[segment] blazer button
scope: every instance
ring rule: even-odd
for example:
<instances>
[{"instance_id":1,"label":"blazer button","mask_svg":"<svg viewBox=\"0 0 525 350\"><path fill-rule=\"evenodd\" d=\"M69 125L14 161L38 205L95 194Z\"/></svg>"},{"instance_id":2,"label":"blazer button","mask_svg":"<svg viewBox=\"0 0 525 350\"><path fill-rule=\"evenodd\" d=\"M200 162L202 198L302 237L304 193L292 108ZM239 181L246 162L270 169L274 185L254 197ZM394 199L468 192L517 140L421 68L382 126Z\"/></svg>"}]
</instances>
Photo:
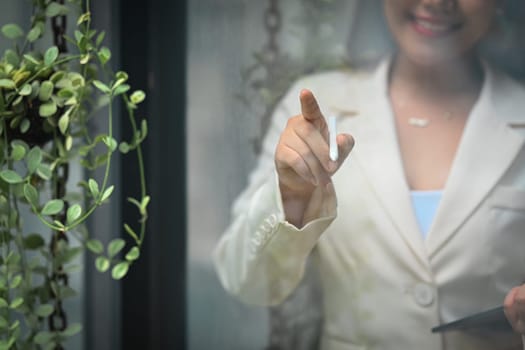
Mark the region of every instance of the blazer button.
<instances>
[{"instance_id":1,"label":"blazer button","mask_svg":"<svg viewBox=\"0 0 525 350\"><path fill-rule=\"evenodd\" d=\"M434 292L432 287L424 283L417 283L415 286L413 291L415 300L420 306L428 307L429 306L433 303L434 299Z\"/></svg>"}]
</instances>

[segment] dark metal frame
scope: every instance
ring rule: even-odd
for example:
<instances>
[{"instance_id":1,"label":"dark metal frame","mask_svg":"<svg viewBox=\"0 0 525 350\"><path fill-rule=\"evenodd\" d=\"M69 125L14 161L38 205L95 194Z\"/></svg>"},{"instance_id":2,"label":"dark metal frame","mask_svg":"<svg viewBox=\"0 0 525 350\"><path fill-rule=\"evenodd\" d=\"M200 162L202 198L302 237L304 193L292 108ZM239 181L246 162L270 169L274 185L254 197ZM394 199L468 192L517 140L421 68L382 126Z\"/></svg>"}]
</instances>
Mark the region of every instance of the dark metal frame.
<instances>
[{"instance_id":1,"label":"dark metal frame","mask_svg":"<svg viewBox=\"0 0 525 350\"><path fill-rule=\"evenodd\" d=\"M187 2L162 0L120 0L97 4L93 11L95 19L104 8L112 10L110 26L115 45L111 49L118 59L118 66L129 73L132 89L146 90L147 98L137 113L138 117L146 116L148 120L149 135L144 145L144 152L148 183L148 192L152 198L149 208L148 230L141 258L120 283L111 281L97 275L90 260L86 266L86 349L141 349L186 349L186 126L185 117L186 83L186 32ZM134 155L121 156L117 180L121 190L118 203L114 203L113 217L107 222L92 221L92 231L110 227L116 232L122 232L121 227L111 227L123 221L132 223L138 219L136 211L125 198L137 196L139 185ZM130 130L121 127L120 132L123 139L130 139ZM122 112L121 118L127 118ZM123 119L121 125L127 125Z\"/></svg>"}]
</instances>

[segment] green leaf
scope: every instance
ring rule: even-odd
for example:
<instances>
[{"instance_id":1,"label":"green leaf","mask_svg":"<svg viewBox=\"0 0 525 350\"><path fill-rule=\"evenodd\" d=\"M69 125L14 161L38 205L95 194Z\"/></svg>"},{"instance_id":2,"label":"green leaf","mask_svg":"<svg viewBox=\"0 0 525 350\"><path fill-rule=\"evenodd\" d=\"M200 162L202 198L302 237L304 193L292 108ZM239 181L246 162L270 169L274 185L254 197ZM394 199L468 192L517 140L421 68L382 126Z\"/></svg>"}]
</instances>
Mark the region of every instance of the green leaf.
<instances>
[{"instance_id":1,"label":"green leaf","mask_svg":"<svg viewBox=\"0 0 525 350\"><path fill-rule=\"evenodd\" d=\"M119 146L119 151L124 154L128 153L130 151L130 147L128 143L126 142L121 142Z\"/></svg>"},{"instance_id":2,"label":"green leaf","mask_svg":"<svg viewBox=\"0 0 525 350\"><path fill-rule=\"evenodd\" d=\"M65 145L64 145L67 151L69 151L72 147L73 143L73 139L71 135L67 135L67 136L65 140Z\"/></svg>"},{"instance_id":3,"label":"green leaf","mask_svg":"<svg viewBox=\"0 0 525 350\"><path fill-rule=\"evenodd\" d=\"M13 300L9 306L11 309L15 309L19 307L24 303L24 299L21 297L17 297L17 298Z\"/></svg>"},{"instance_id":4,"label":"green leaf","mask_svg":"<svg viewBox=\"0 0 525 350\"><path fill-rule=\"evenodd\" d=\"M39 164L36 170L36 174L41 178L44 180L50 180L52 176L52 172L49 166L43 163L41 164Z\"/></svg>"},{"instance_id":5,"label":"green leaf","mask_svg":"<svg viewBox=\"0 0 525 350\"><path fill-rule=\"evenodd\" d=\"M72 223L79 218L82 212L82 209L80 205L78 204L76 204L72 206L67 210L67 223L70 224Z\"/></svg>"},{"instance_id":6,"label":"green leaf","mask_svg":"<svg viewBox=\"0 0 525 350\"><path fill-rule=\"evenodd\" d=\"M20 325L20 321L18 320L14 320L16 321L12 323L9 328L11 330L13 330L19 327Z\"/></svg>"},{"instance_id":7,"label":"green leaf","mask_svg":"<svg viewBox=\"0 0 525 350\"><path fill-rule=\"evenodd\" d=\"M116 79L118 80L127 81L129 77L129 75L124 71L118 71L115 75Z\"/></svg>"},{"instance_id":8,"label":"green leaf","mask_svg":"<svg viewBox=\"0 0 525 350\"><path fill-rule=\"evenodd\" d=\"M0 329L6 329L8 327L8 323L6 319L2 316L0 316Z\"/></svg>"},{"instance_id":9,"label":"green leaf","mask_svg":"<svg viewBox=\"0 0 525 350\"><path fill-rule=\"evenodd\" d=\"M120 238L116 238L109 243L108 248L108 254L109 258L112 258L118 254L125 246L125 242L124 240Z\"/></svg>"},{"instance_id":10,"label":"green leaf","mask_svg":"<svg viewBox=\"0 0 525 350\"><path fill-rule=\"evenodd\" d=\"M59 213L63 210L64 204L63 200L57 199L53 199L46 203L43 208L41 212L42 215L55 215Z\"/></svg>"},{"instance_id":11,"label":"green leaf","mask_svg":"<svg viewBox=\"0 0 525 350\"><path fill-rule=\"evenodd\" d=\"M9 49L5 51L5 58L8 63L14 66L19 66L20 62L20 58L16 52L13 50Z\"/></svg>"},{"instance_id":12,"label":"green leaf","mask_svg":"<svg viewBox=\"0 0 525 350\"><path fill-rule=\"evenodd\" d=\"M114 90L118 87L122 85L125 81L124 79L117 79L113 85L112 84L112 89Z\"/></svg>"},{"instance_id":13,"label":"green leaf","mask_svg":"<svg viewBox=\"0 0 525 350\"><path fill-rule=\"evenodd\" d=\"M50 342L53 336L53 334L49 332L45 331L39 331L34 338L34 342L37 344L42 345L44 345Z\"/></svg>"},{"instance_id":14,"label":"green leaf","mask_svg":"<svg viewBox=\"0 0 525 350\"><path fill-rule=\"evenodd\" d=\"M15 184L23 182L23 178L17 173L15 171L9 170L4 170L0 172L0 178L1 178L5 181L10 184Z\"/></svg>"},{"instance_id":15,"label":"green leaf","mask_svg":"<svg viewBox=\"0 0 525 350\"><path fill-rule=\"evenodd\" d=\"M38 39L42 33L40 26L36 26L32 28L27 35L27 40L32 43Z\"/></svg>"},{"instance_id":16,"label":"green leaf","mask_svg":"<svg viewBox=\"0 0 525 350\"><path fill-rule=\"evenodd\" d=\"M25 147L17 144L12 147L11 156L11 158L16 161L18 161L24 158L26 151Z\"/></svg>"},{"instance_id":17,"label":"green leaf","mask_svg":"<svg viewBox=\"0 0 525 350\"><path fill-rule=\"evenodd\" d=\"M80 60L81 61L79 61L81 65L87 64L89 61L90 57L91 57L89 53L88 53L84 55L83 55Z\"/></svg>"},{"instance_id":18,"label":"green leaf","mask_svg":"<svg viewBox=\"0 0 525 350\"><path fill-rule=\"evenodd\" d=\"M96 239L91 239L86 242L86 244L87 248L95 254L102 254L104 250L103 244L98 240Z\"/></svg>"},{"instance_id":19,"label":"green leaf","mask_svg":"<svg viewBox=\"0 0 525 350\"><path fill-rule=\"evenodd\" d=\"M57 107L56 103L52 100L51 101L44 104L40 105L39 110L39 115L44 118L49 117L53 115L57 112Z\"/></svg>"},{"instance_id":20,"label":"green leaf","mask_svg":"<svg viewBox=\"0 0 525 350\"><path fill-rule=\"evenodd\" d=\"M26 162L28 170L30 173L34 173L38 167L41 163L42 159L42 152L39 146L34 146L28 153L26 158Z\"/></svg>"},{"instance_id":21,"label":"green leaf","mask_svg":"<svg viewBox=\"0 0 525 350\"><path fill-rule=\"evenodd\" d=\"M24 84L20 90L19 93L21 96L29 96L31 94L32 90L32 88L30 84Z\"/></svg>"},{"instance_id":22,"label":"green leaf","mask_svg":"<svg viewBox=\"0 0 525 350\"><path fill-rule=\"evenodd\" d=\"M98 80L93 80L93 85L102 92L106 94L110 94L111 93L111 89L105 84L102 82Z\"/></svg>"},{"instance_id":23,"label":"green leaf","mask_svg":"<svg viewBox=\"0 0 525 350\"><path fill-rule=\"evenodd\" d=\"M0 298L0 308L4 308L8 306L8 304L6 300L2 298Z\"/></svg>"},{"instance_id":24,"label":"green leaf","mask_svg":"<svg viewBox=\"0 0 525 350\"><path fill-rule=\"evenodd\" d=\"M7 79L3 78L5 79L0 79L0 88L4 88L10 90L12 90L16 88L16 85L14 81L10 79Z\"/></svg>"},{"instance_id":25,"label":"green leaf","mask_svg":"<svg viewBox=\"0 0 525 350\"><path fill-rule=\"evenodd\" d=\"M64 272L68 274L73 274L81 271L83 266L80 264L74 264L72 265L70 264L66 267L64 267Z\"/></svg>"},{"instance_id":26,"label":"green leaf","mask_svg":"<svg viewBox=\"0 0 525 350\"><path fill-rule=\"evenodd\" d=\"M118 86L114 89L113 94L115 96L117 96L126 92L130 89L130 85L127 84L123 84Z\"/></svg>"},{"instance_id":27,"label":"green leaf","mask_svg":"<svg viewBox=\"0 0 525 350\"><path fill-rule=\"evenodd\" d=\"M105 37L105 32L103 31L101 32L100 32L96 39L96 43L95 41L97 48L101 44Z\"/></svg>"},{"instance_id":28,"label":"green leaf","mask_svg":"<svg viewBox=\"0 0 525 350\"><path fill-rule=\"evenodd\" d=\"M103 202L109 198L113 192L114 191L114 187L113 185L109 187L104 191L104 192L101 198L101 202Z\"/></svg>"},{"instance_id":29,"label":"green leaf","mask_svg":"<svg viewBox=\"0 0 525 350\"><path fill-rule=\"evenodd\" d=\"M12 104L13 106L17 106L18 105L22 102L23 98L24 97L20 95L20 96L17 97ZM11 124L11 127L13 127L13 124ZM18 118L17 122L19 120Z\"/></svg>"},{"instance_id":30,"label":"green leaf","mask_svg":"<svg viewBox=\"0 0 525 350\"><path fill-rule=\"evenodd\" d=\"M37 190L31 184L27 183L28 184L24 184L24 190L23 188L25 198L31 205L35 207L38 206L39 202L39 194Z\"/></svg>"},{"instance_id":31,"label":"green leaf","mask_svg":"<svg viewBox=\"0 0 525 350\"><path fill-rule=\"evenodd\" d=\"M93 197L93 198L97 198L99 194L99 187L97 182L93 179L89 179L88 182L88 186Z\"/></svg>"},{"instance_id":32,"label":"green leaf","mask_svg":"<svg viewBox=\"0 0 525 350\"><path fill-rule=\"evenodd\" d=\"M62 265L66 264L70 262L74 259L80 254L82 253L83 249L83 247L72 247L74 248L69 248L65 250L62 254L59 255L57 260L57 264Z\"/></svg>"},{"instance_id":33,"label":"green leaf","mask_svg":"<svg viewBox=\"0 0 525 350\"><path fill-rule=\"evenodd\" d=\"M32 56L33 55L28 54L24 54L23 57L28 61L33 64L38 65L41 63L41 62Z\"/></svg>"},{"instance_id":34,"label":"green leaf","mask_svg":"<svg viewBox=\"0 0 525 350\"><path fill-rule=\"evenodd\" d=\"M64 286L64 285L59 287L59 292L62 299L65 299L77 296L78 294L74 289L68 286Z\"/></svg>"},{"instance_id":35,"label":"green leaf","mask_svg":"<svg viewBox=\"0 0 525 350\"><path fill-rule=\"evenodd\" d=\"M144 215L146 212L146 210L151 198L149 197L151 196L145 196L142 200L140 206L140 213Z\"/></svg>"},{"instance_id":36,"label":"green leaf","mask_svg":"<svg viewBox=\"0 0 525 350\"><path fill-rule=\"evenodd\" d=\"M60 118L58 123L59 129L62 134L65 134L69 125L69 113L65 112Z\"/></svg>"},{"instance_id":37,"label":"green leaf","mask_svg":"<svg viewBox=\"0 0 525 350\"><path fill-rule=\"evenodd\" d=\"M91 15L90 12L83 13L85 14L80 15L77 21L77 25L83 24L82 23L90 20L91 19Z\"/></svg>"},{"instance_id":38,"label":"green leaf","mask_svg":"<svg viewBox=\"0 0 525 350\"><path fill-rule=\"evenodd\" d=\"M99 50L98 54L99 60L100 60L102 65L104 65L110 60L111 56L111 52L107 47L103 47Z\"/></svg>"},{"instance_id":39,"label":"green leaf","mask_svg":"<svg viewBox=\"0 0 525 350\"><path fill-rule=\"evenodd\" d=\"M84 77L80 74L75 72L70 72L68 73L68 77L71 81L71 84L72 88L77 89L84 86L85 85L85 81Z\"/></svg>"},{"instance_id":40,"label":"green leaf","mask_svg":"<svg viewBox=\"0 0 525 350\"><path fill-rule=\"evenodd\" d=\"M44 55L44 61L45 65L49 65L53 64L58 57L59 53L58 48L55 46L53 46L46 50L46 51Z\"/></svg>"},{"instance_id":41,"label":"green leaf","mask_svg":"<svg viewBox=\"0 0 525 350\"><path fill-rule=\"evenodd\" d=\"M30 121L28 119L24 118L21 123L20 125L20 129L21 133L25 134L29 129L31 125Z\"/></svg>"},{"instance_id":42,"label":"green leaf","mask_svg":"<svg viewBox=\"0 0 525 350\"><path fill-rule=\"evenodd\" d=\"M16 275L11 281L9 285L11 289L16 289L21 283L23 279L21 275Z\"/></svg>"},{"instance_id":43,"label":"green leaf","mask_svg":"<svg viewBox=\"0 0 525 350\"><path fill-rule=\"evenodd\" d=\"M96 259L95 264L95 265L98 271L102 272L102 273L107 271L108 270L110 266L110 262L109 259L103 256L100 256Z\"/></svg>"},{"instance_id":44,"label":"green leaf","mask_svg":"<svg viewBox=\"0 0 525 350\"><path fill-rule=\"evenodd\" d=\"M41 83L39 94L39 99L44 102L49 100L50 99L53 92L54 86L54 85L51 81L47 80Z\"/></svg>"},{"instance_id":45,"label":"green leaf","mask_svg":"<svg viewBox=\"0 0 525 350\"><path fill-rule=\"evenodd\" d=\"M15 250L11 250L8 254L5 260L5 263L9 265L16 265L21 259L21 257L19 253L14 251ZM20 275L17 276L20 277ZM14 278L13 279L14 281Z\"/></svg>"},{"instance_id":46,"label":"green leaf","mask_svg":"<svg viewBox=\"0 0 525 350\"><path fill-rule=\"evenodd\" d=\"M36 314L41 317L46 317L50 316L53 312L54 311L54 307L52 305L48 304L44 304L39 306L38 307L36 310Z\"/></svg>"},{"instance_id":47,"label":"green leaf","mask_svg":"<svg viewBox=\"0 0 525 350\"><path fill-rule=\"evenodd\" d=\"M111 152L112 150L112 152L116 150L118 144L116 140L113 138L108 136L104 136L103 139L104 144L106 144L106 145Z\"/></svg>"},{"instance_id":48,"label":"green leaf","mask_svg":"<svg viewBox=\"0 0 525 350\"><path fill-rule=\"evenodd\" d=\"M132 247L127 254L126 253L125 259L129 261L133 261L138 259L140 255L140 251L138 247L134 246L136 247Z\"/></svg>"},{"instance_id":49,"label":"green leaf","mask_svg":"<svg viewBox=\"0 0 525 350\"><path fill-rule=\"evenodd\" d=\"M112 270L112 275L113 279L118 280L122 279L127 273L129 269L129 262L125 261L126 262L121 262L114 266Z\"/></svg>"},{"instance_id":50,"label":"green leaf","mask_svg":"<svg viewBox=\"0 0 525 350\"><path fill-rule=\"evenodd\" d=\"M141 90L136 90L130 97L130 99L133 104L138 104L142 102L145 98L146 97L145 93Z\"/></svg>"},{"instance_id":51,"label":"green leaf","mask_svg":"<svg viewBox=\"0 0 525 350\"><path fill-rule=\"evenodd\" d=\"M42 247L44 247L45 243L45 242L41 235L34 233L24 237L24 247L29 250L36 250Z\"/></svg>"},{"instance_id":52,"label":"green leaf","mask_svg":"<svg viewBox=\"0 0 525 350\"><path fill-rule=\"evenodd\" d=\"M24 33L22 29L16 24L10 23L12 24L7 24L3 26L2 26L1 30L4 36L9 39L16 39L24 35Z\"/></svg>"},{"instance_id":53,"label":"green leaf","mask_svg":"<svg viewBox=\"0 0 525 350\"><path fill-rule=\"evenodd\" d=\"M84 34L80 31L79 30L75 30L74 32L75 40L78 42L76 43L80 43L83 38L84 38Z\"/></svg>"},{"instance_id":54,"label":"green leaf","mask_svg":"<svg viewBox=\"0 0 525 350\"><path fill-rule=\"evenodd\" d=\"M68 8L64 5L61 5L55 2L51 2L47 7L45 13L47 17L53 17L61 15L67 15L69 11L68 12Z\"/></svg>"},{"instance_id":55,"label":"green leaf","mask_svg":"<svg viewBox=\"0 0 525 350\"><path fill-rule=\"evenodd\" d=\"M66 337L70 337L78 333L82 330L82 325L78 323L76 323L69 325L62 333L62 335Z\"/></svg>"},{"instance_id":56,"label":"green leaf","mask_svg":"<svg viewBox=\"0 0 525 350\"><path fill-rule=\"evenodd\" d=\"M58 85L58 82L65 78L66 74L66 72L62 71L58 71L54 73L53 73L49 79L53 84Z\"/></svg>"},{"instance_id":57,"label":"green leaf","mask_svg":"<svg viewBox=\"0 0 525 350\"><path fill-rule=\"evenodd\" d=\"M57 92L57 95L58 97L66 99L75 96L75 94L72 89L64 88Z\"/></svg>"}]
</instances>

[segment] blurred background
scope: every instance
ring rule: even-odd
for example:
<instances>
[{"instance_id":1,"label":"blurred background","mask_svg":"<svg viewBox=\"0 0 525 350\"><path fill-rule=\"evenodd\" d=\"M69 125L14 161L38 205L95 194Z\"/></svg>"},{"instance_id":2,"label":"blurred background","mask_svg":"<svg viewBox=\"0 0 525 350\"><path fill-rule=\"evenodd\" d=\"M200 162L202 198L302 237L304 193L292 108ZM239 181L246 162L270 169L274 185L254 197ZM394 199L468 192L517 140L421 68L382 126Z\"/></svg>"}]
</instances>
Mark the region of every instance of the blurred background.
<instances>
[{"instance_id":1,"label":"blurred background","mask_svg":"<svg viewBox=\"0 0 525 350\"><path fill-rule=\"evenodd\" d=\"M84 332L71 340L70 349L298 349L315 348L318 327L322 321L318 307L321 296L315 285L315 276L309 275L294 295L280 307L268 309L245 306L225 293L219 283L211 262L211 251L229 222L231 204L246 184L249 172L253 168L272 108L295 78L301 75L327 69L353 69L370 65L392 48L382 19L380 0L259 0L148 0L91 0L91 14L94 27L107 31L106 44L113 52L113 69L122 69L129 73L131 87L146 91L147 97L137 114L148 118L149 132L145 150L148 184L151 197L149 226L143 256L120 283L96 272L91 255L82 256L85 266L79 279L72 282L81 295L68 308L69 317L84 323ZM121 157L111 179L119 189L110 205L97 213L90 225L95 236L106 242L120 233L119 222L135 220L133 209L125 204L127 198L138 190L138 179L134 178L135 160ZM0 5L0 24L27 21L31 14L30 0L1 0ZM523 77L523 50L514 50L506 67L518 78ZM117 133L125 137L131 133L116 123ZM511 28L513 36L520 38L521 28ZM488 52L501 52L501 46L487 48ZM3 50L8 42L0 40L0 46Z\"/></svg>"}]
</instances>

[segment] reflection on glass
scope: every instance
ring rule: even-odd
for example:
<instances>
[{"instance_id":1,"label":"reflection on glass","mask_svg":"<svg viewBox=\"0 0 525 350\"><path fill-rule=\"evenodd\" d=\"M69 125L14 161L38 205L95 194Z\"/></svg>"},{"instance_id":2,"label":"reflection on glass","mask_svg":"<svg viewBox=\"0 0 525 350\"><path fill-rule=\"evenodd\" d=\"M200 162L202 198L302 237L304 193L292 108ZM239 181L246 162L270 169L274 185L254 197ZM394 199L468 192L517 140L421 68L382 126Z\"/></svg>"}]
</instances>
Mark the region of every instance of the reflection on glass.
<instances>
[{"instance_id":1,"label":"reflection on glass","mask_svg":"<svg viewBox=\"0 0 525 350\"><path fill-rule=\"evenodd\" d=\"M469 349L522 348L523 316L518 303L525 294L522 251L525 202L524 126L525 91L521 84L523 49L518 42L522 30L515 15L524 11L519 1L331 1L310 1L294 4L272 1L252 5L242 2L226 7L192 3L190 27L190 194L190 345L195 348L206 343L202 336L202 320L219 334L230 334L229 339L208 335L226 348ZM515 331L488 327L431 334L435 326L504 304L507 319ZM274 12L277 4L279 13L270 19L282 21L282 35L276 39L256 26L266 8ZM336 163L329 158L326 116L337 115L339 157ZM325 26L318 26L326 17L304 22L301 41L285 30L300 14L333 14ZM210 29L211 36L229 33L231 41L222 41L218 51L208 51L210 42L195 34ZM251 52L271 53L270 57L263 56L239 79ZM247 107L234 107L235 86L248 87L240 94ZM205 129L192 123L192 116L210 114ZM215 268L222 286L233 298L221 290L209 258L212 249ZM230 329L246 329L251 336L248 340ZM231 217L225 204L234 202ZM212 235L225 227L224 235ZM205 95L209 108L201 102Z\"/></svg>"}]
</instances>

